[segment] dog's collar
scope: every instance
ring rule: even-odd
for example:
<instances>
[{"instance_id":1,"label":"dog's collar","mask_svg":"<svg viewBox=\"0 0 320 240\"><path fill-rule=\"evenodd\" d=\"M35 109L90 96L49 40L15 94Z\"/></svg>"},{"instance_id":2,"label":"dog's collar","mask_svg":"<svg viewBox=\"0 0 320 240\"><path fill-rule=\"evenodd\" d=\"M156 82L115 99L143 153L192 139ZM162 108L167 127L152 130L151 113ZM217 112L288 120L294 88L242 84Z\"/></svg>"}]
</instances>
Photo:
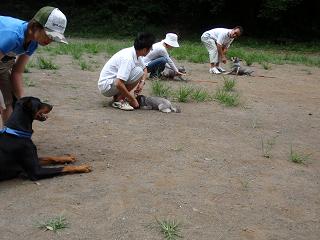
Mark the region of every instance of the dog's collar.
<instances>
[{"instance_id":1,"label":"dog's collar","mask_svg":"<svg viewBox=\"0 0 320 240\"><path fill-rule=\"evenodd\" d=\"M0 133L5 133L17 136L18 137L24 138L28 138L30 139L32 135L32 133L24 131L17 130L6 127L4 127L1 131L0 129Z\"/></svg>"}]
</instances>

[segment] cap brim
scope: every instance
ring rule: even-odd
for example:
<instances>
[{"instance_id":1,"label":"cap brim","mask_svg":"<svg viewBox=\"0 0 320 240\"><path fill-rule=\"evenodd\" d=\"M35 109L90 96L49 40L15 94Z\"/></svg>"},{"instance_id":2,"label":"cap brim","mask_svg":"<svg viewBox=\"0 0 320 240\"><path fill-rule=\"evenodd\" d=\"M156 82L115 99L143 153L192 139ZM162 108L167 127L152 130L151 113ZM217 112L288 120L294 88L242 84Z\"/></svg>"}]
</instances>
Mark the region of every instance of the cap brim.
<instances>
[{"instance_id":1,"label":"cap brim","mask_svg":"<svg viewBox=\"0 0 320 240\"><path fill-rule=\"evenodd\" d=\"M67 44L69 43L67 41L63 34L53 31L49 29L45 29L45 31L49 38L56 42L59 42Z\"/></svg>"}]
</instances>

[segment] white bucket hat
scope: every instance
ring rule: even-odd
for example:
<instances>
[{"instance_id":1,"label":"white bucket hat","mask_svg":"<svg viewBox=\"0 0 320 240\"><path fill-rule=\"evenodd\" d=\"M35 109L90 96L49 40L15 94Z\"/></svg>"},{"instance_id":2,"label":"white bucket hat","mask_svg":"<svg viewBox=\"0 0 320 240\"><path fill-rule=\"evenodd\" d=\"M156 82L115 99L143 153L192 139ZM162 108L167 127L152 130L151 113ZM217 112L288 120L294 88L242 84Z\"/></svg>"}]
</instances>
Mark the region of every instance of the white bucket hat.
<instances>
[{"instance_id":1,"label":"white bucket hat","mask_svg":"<svg viewBox=\"0 0 320 240\"><path fill-rule=\"evenodd\" d=\"M46 33L52 40L57 42L68 43L65 37L64 36L64 32L66 28L67 22L66 16L57 8L47 6L42 8L36 13L36 14L33 19L35 20L43 26Z\"/></svg>"},{"instance_id":2,"label":"white bucket hat","mask_svg":"<svg viewBox=\"0 0 320 240\"><path fill-rule=\"evenodd\" d=\"M166 37L163 41L167 44L173 47L179 47L178 40L178 36L176 34L172 33L168 33L167 32Z\"/></svg>"}]
</instances>

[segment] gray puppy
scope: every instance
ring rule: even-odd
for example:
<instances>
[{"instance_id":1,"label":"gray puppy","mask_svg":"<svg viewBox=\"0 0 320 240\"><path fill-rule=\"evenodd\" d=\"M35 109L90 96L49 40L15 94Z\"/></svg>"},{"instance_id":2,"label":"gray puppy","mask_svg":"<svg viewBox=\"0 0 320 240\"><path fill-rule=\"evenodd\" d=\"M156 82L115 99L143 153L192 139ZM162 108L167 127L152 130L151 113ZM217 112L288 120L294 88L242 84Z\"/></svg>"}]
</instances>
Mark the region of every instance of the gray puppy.
<instances>
[{"instance_id":1,"label":"gray puppy","mask_svg":"<svg viewBox=\"0 0 320 240\"><path fill-rule=\"evenodd\" d=\"M233 63L233 65L230 72L227 74L240 75L244 75L251 76L251 75L254 71L248 68L245 68L240 65L240 61L242 61L237 57L233 57L235 58L231 58L231 60Z\"/></svg>"},{"instance_id":2,"label":"gray puppy","mask_svg":"<svg viewBox=\"0 0 320 240\"><path fill-rule=\"evenodd\" d=\"M172 106L171 102L168 100L164 98L158 97L154 97L141 95L137 95L136 98L139 104L139 108L141 109L148 110L158 110L162 112L167 113L171 112L180 113L181 111L181 109L180 108L176 106L177 107Z\"/></svg>"}]
</instances>

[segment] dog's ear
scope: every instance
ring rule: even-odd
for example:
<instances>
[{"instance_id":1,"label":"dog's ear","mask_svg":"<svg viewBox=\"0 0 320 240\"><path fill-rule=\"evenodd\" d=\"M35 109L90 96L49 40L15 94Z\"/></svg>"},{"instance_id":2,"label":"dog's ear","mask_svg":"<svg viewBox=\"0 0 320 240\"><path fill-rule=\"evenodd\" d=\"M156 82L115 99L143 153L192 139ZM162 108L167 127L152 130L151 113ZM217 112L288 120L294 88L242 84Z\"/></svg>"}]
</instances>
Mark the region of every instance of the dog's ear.
<instances>
[{"instance_id":1,"label":"dog's ear","mask_svg":"<svg viewBox=\"0 0 320 240\"><path fill-rule=\"evenodd\" d=\"M27 111L32 112L33 108L32 110L33 107L32 100L31 98L25 98L20 100L22 103L22 108Z\"/></svg>"}]
</instances>

